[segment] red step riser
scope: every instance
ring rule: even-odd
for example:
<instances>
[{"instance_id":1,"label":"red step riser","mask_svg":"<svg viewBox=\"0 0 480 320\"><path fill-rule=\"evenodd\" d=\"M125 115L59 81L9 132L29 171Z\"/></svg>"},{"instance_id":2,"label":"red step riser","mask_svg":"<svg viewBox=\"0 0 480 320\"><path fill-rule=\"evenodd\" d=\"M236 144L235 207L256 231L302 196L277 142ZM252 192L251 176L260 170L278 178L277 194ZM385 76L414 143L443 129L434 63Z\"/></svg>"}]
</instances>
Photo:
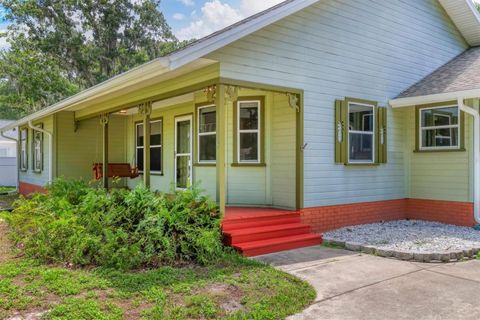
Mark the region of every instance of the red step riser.
<instances>
[{"instance_id":1,"label":"red step riser","mask_svg":"<svg viewBox=\"0 0 480 320\"><path fill-rule=\"evenodd\" d=\"M225 232L242 229L252 228L257 227L278 225L285 224L300 223L301 221L300 216L290 217L287 218L283 217L277 218L273 217L265 217L263 220L259 219L253 219L247 218L239 221L231 220L233 221L224 220L222 224L222 230Z\"/></svg>"},{"instance_id":2,"label":"red step riser","mask_svg":"<svg viewBox=\"0 0 480 320\"><path fill-rule=\"evenodd\" d=\"M296 235L305 234L310 232L310 227L306 225L300 225L300 226L283 230L267 231L267 232L238 235L233 234L233 235L226 233L225 235L225 239L228 245L235 245L244 242L256 241L261 240L271 239L283 237Z\"/></svg>"},{"instance_id":3,"label":"red step riser","mask_svg":"<svg viewBox=\"0 0 480 320\"><path fill-rule=\"evenodd\" d=\"M279 244L271 245L263 247L252 249L243 250L240 248L235 248L238 250L245 256L250 257L255 256L282 251L294 249L311 246L319 245L323 242L320 237L318 239L304 240L296 242L291 242Z\"/></svg>"}]
</instances>

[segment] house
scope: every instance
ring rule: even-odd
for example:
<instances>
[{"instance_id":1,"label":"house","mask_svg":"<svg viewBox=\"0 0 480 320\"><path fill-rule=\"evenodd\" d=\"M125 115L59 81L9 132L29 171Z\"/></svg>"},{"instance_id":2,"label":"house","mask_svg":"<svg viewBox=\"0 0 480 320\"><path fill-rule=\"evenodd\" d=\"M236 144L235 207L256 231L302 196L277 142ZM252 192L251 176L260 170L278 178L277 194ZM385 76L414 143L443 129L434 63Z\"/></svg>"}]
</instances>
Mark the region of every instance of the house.
<instances>
[{"instance_id":1,"label":"house","mask_svg":"<svg viewBox=\"0 0 480 320\"><path fill-rule=\"evenodd\" d=\"M17 162L16 153L17 155L16 146L17 148L16 139L16 132L10 132L4 136L5 135L0 135L0 187L5 186L10 187L17 186ZM0 120L0 127L4 127L13 122L13 121L4 120Z\"/></svg>"},{"instance_id":2,"label":"house","mask_svg":"<svg viewBox=\"0 0 480 320\"><path fill-rule=\"evenodd\" d=\"M106 188L114 185L108 175L124 177L115 186L132 187L141 183L155 190L183 189L196 182L217 202L225 215L224 228L228 242L248 255L318 243L320 232L348 225L406 218L432 220L467 226L480 222L480 144L479 140L480 52L480 18L471 0L416 0L394 1L370 0L289 0L204 38L170 55L145 64L4 127L2 132L18 127L20 191L24 194L40 190L55 177L92 178L92 166Z\"/></svg>"}]
</instances>

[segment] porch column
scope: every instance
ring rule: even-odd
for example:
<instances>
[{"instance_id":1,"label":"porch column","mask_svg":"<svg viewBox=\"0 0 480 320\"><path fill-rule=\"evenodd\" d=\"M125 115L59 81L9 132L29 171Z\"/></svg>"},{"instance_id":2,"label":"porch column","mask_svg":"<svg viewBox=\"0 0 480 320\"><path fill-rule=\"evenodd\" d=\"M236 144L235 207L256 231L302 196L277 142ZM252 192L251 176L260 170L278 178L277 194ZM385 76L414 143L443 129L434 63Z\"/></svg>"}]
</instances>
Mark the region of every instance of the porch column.
<instances>
[{"instance_id":1,"label":"porch column","mask_svg":"<svg viewBox=\"0 0 480 320\"><path fill-rule=\"evenodd\" d=\"M226 195L225 191L226 187L226 133L227 113L225 101L225 86L219 83L216 87L215 95L216 117L217 130L216 145L216 197L222 214L225 214L226 200Z\"/></svg>"},{"instance_id":2,"label":"porch column","mask_svg":"<svg viewBox=\"0 0 480 320\"><path fill-rule=\"evenodd\" d=\"M103 140L102 161L103 159L102 168L102 178L103 186L106 190L109 186L108 173L108 130L109 118L109 114L102 114L100 117L100 122L102 126L103 136Z\"/></svg>"},{"instance_id":3,"label":"porch column","mask_svg":"<svg viewBox=\"0 0 480 320\"><path fill-rule=\"evenodd\" d=\"M143 154L143 178L144 184L146 188L150 188L150 130L150 118L152 109L151 102L147 102L139 105L139 112L143 117Z\"/></svg>"}]
</instances>

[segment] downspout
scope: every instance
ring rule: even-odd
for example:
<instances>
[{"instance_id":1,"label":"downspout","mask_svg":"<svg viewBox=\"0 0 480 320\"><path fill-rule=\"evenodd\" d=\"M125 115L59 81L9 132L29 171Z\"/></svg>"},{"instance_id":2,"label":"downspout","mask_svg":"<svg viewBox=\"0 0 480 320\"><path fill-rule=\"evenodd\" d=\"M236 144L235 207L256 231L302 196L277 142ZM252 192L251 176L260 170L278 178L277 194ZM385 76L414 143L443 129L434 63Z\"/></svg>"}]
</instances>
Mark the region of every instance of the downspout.
<instances>
[{"instance_id":1,"label":"downspout","mask_svg":"<svg viewBox=\"0 0 480 320\"><path fill-rule=\"evenodd\" d=\"M474 186L473 190L474 206L474 217L477 224L476 228L478 228L480 224L480 115L478 111L464 104L464 98L458 98L458 105L461 111L462 111L474 117L474 130L473 134L474 138Z\"/></svg>"},{"instance_id":2,"label":"downspout","mask_svg":"<svg viewBox=\"0 0 480 320\"><path fill-rule=\"evenodd\" d=\"M39 127L35 127L32 123L31 119L29 122L28 120L28 126L32 129L43 133L47 135L49 139L49 172L48 183L52 183L53 181L53 137L52 133L44 129Z\"/></svg>"},{"instance_id":3,"label":"downspout","mask_svg":"<svg viewBox=\"0 0 480 320\"><path fill-rule=\"evenodd\" d=\"M19 182L20 178L19 169L19 140L5 135L3 130L1 131L0 132L0 136L8 140L10 140L15 141L16 145L17 167L16 170L17 177L16 182L16 190L18 193L19 189Z\"/></svg>"}]
</instances>

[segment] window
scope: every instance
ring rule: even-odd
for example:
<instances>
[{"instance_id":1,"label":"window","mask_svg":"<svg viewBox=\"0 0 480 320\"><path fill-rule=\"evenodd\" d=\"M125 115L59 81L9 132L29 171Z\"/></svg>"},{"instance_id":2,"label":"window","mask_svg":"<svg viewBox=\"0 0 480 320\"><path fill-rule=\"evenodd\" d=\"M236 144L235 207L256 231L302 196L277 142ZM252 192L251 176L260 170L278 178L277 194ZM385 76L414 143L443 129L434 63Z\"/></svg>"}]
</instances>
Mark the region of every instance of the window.
<instances>
[{"instance_id":1,"label":"window","mask_svg":"<svg viewBox=\"0 0 480 320\"><path fill-rule=\"evenodd\" d=\"M39 131L33 130L32 155L33 167L33 171L38 173L43 171L43 133ZM42 125L38 125L38 127L42 128L44 126Z\"/></svg>"},{"instance_id":2,"label":"window","mask_svg":"<svg viewBox=\"0 0 480 320\"><path fill-rule=\"evenodd\" d=\"M0 148L0 157L7 157L8 153L8 149L6 148Z\"/></svg>"},{"instance_id":3,"label":"window","mask_svg":"<svg viewBox=\"0 0 480 320\"><path fill-rule=\"evenodd\" d=\"M260 163L261 161L261 109L261 105L260 101L239 101L237 104L237 117L236 121L237 131L237 158L239 163Z\"/></svg>"},{"instance_id":4,"label":"window","mask_svg":"<svg viewBox=\"0 0 480 320\"><path fill-rule=\"evenodd\" d=\"M208 106L203 106L198 108L198 121L197 125L198 129L198 163L215 163L216 159L216 108L213 104Z\"/></svg>"},{"instance_id":5,"label":"window","mask_svg":"<svg viewBox=\"0 0 480 320\"><path fill-rule=\"evenodd\" d=\"M152 120L150 123L150 171L153 173L162 173L162 131L163 127L162 120ZM144 148L144 144L143 123L136 123L136 164L140 172L142 172L144 168L144 156L143 152Z\"/></svg>"},{"instance_id":6,"label":"window","mask_svg":"<svg viewBox=\"0 0 480 320\"><path fill-rule=\"evenodd\" d=\"M28 156L27 152L28 138L28 129L23 127L20 131L20 160L19 158L20 165L20 169L25 172L28 168L28 161L27 156Z\"/></svg>"},{"instance_id":7,"label":"window","mask_svg":"<svg viewBox=\"0 0 480 320\"><path fill-rule=\"evenodd\" d=\"M375 106L371 105L348 102L348 161L351 163L373 163L375 159L375 115Z\"/></svg>"},{"instance_id":8,"label":"window","mask_svg":"<svg viewBox=\"0 0 480 320\"><path fill-rule=\"evenodd\" d=\"M383 107L378 107L376 102L366 100L351 98L345 98L345 100L336 100L335 105L335 162L347 165L367 165L385 163L387 162L387 108Z\"/></svg>"},{"instance_id":9,"label":"window","mask_svg":"<svg viewBox=\"0 0 480 320\"><path fill-rule=\"evenodd\" d=\"M427 150L456 149L460 149L460 111L457 105L453 105L451 106L442 106L418 109L419 123L418 138L420 150Z\"/></svg>"}]
</instances>

